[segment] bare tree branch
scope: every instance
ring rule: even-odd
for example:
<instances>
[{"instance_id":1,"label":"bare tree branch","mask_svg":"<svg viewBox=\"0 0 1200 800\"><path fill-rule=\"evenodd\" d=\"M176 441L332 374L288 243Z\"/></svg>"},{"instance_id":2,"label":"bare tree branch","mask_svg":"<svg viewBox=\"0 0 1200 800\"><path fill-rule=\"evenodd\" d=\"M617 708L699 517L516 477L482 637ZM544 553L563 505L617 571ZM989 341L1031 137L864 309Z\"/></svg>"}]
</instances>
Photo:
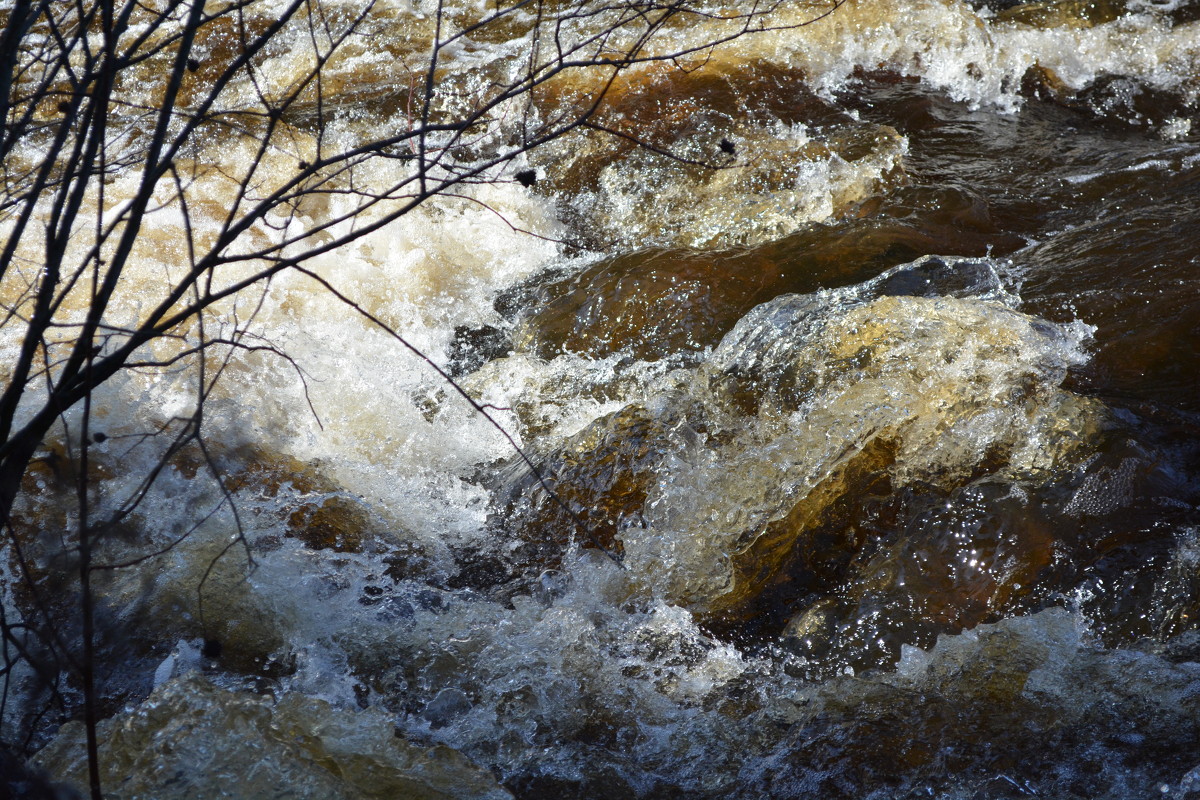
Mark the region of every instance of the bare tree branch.
<instances>
[{"instance_id":1,"label":"bare tree branch","mask_svg":"<svg viewBox=\"0 0 1200 800\"><path fill-rule=\"evenodd\" d=\"M0 608L0 680L24 661L42 677L55 704L70 705L58 684L65 679L82 693L92 797L101 797L97 744L96 605L91 576L139 567L177 547L223 508L231 514L237 534L208 566L196 589L203 628L204 589L221 558L238 545L254 563L234 494L206 436L206 407L236 359L253 353L281 359L296 377L310 411L321 426L302 365L255 328L274 278L287 272L303 275L418 359L499 433L588 542L620 561L547 483L540 470L493 413L399 331L316 271L310 264L379 231L437 198L474 204L501 218L511 230L536 236L472 193L471 187L513 180L511 169L527 153L574 134L606 135L703 170L733 165L686 156L601 117L623 77L635 69L701 69L721 46L746 35L797 27L828 15L844 0L799 4L812 13L802 19L780 15L784 0L758 0L732 8L696 0L519 0L511 5L449 7L438 0L425 39L414 35L393 59L403 72L393 86L370 89L390 102L398 124L364 133L348 122L335 80L356 47L369 46L371 26L382 11L375 3L335 8L324 0L290 0L280 8L249 0L213 4L195 0L72 0L13 0L0 39L0 306L0 328L20 344L0 377L0 525L20 589L21 619ZM99 502L92 474L103 388L120 375L145 373L190 382L188 409L129 440L153 455L146 470L118 499ZM23 531L17 505L36 500L25 484L49 439L60 434L69 485L70 524L59 531L59 555L73 558L70 581L79 590L78 639L68 634L39 577L41 555ZM126 523L185 450L198 456L221 498L170 541L147 542L115 559L101 552L107 533ZM159 222L178 232L176 258L164 260L158 283L138 277L149 229ZM486 68L457 55L477 41L510 42ZM206 154L228 146L245 157L219 166ZM284 81L271 72L283 52L297 65ZM216 186L228 191L219 210L210 194ZM547 102L568 85L571 102ZM317 218L305 211L318 206L329 210ZM0 719L10 700L6 683Z\"/></svg>"}]
</instances>

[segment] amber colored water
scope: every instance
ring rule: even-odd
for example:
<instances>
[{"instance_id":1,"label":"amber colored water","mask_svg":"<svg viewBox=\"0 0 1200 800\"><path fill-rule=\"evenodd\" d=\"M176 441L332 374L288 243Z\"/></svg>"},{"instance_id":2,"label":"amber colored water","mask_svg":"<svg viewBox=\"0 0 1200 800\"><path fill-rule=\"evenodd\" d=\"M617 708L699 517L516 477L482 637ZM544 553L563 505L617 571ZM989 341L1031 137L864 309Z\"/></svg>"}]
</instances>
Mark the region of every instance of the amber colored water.
<instances>
[{"instance_id":1,"label":"amber colored water","mask_svg":"<svg viewBox=\"0 0 1200 800\"><path fill-rule=\"evenodd\" d=\"M193 461L174 464L141 515L104 546L116 561L171 538L226 490L240 503L254 567L215 558L233 527L220 513L147 572L117 571L100 581L104 704L114 765L129 759L131 795L174 797L157 764L236 760L263 744L272 786L303 786L312 773L349 797L367 796L373 768L403 787L413 759L452 782L457 768L486 796L622 798L1194 797L1200 780L1200 139L1195 129L1196 5L1095 2L879 5L863 0L794 39L731 50L707 71L646 70L618 83L600 119L686 161L589 132L530 155L536 187L507 180L483 197L538 237L518 233L475 205L438 205L315 268L342 280L369 309L403 329L508 426L536 470L424 368L397 357L307 283L282 279L264 306L263 323L312 373L306 398L288 367L250 360L232 367L214 443L226 479L215 488ZM403 106L385 64L338 74L351 131ZM170 410L168 389L131 379L105 424L118 437ZM28 539L67 523L59 476L40 466L29 475ZM79 774L78 731L67 730L43 755L52 771ZM1120 43L1176 42L1158 73ZM1071 50L1087 45L1098 67L1075 85ZM569 81L536 97L542 112L573 101ZM210 721L192 741L169 722L185 712ZM119 482L115 453L98 446L99 482ZM387 40L396 58L416 52L400 26ZM392 726L401 747L355 739ZM1015 74L1000 55L1026 47ZM445 747L423 762L410 745Z\"/></svg>"}]
</instances>

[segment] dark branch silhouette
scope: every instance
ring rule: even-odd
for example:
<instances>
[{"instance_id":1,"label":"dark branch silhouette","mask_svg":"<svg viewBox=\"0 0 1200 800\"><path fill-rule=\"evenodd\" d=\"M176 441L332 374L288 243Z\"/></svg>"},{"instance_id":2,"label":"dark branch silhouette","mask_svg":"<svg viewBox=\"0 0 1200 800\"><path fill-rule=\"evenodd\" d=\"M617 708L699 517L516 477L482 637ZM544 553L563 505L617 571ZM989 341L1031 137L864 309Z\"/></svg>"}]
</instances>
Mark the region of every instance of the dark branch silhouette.
<instances>
[{"instance_id":1,"label":"dark branch silhouette","mask_svg":"<svg viewBox=\"0 0 1200 800\"><path fill-rule=\"evenodd\" d=\"M96 636L92 578L96 572L136 568L178 545L221 508L233 514L239 533L220 555L240 546L253 563L222 467L206 442L205 404L236 353L259 352L287 361L308 394L304 371L282 349L254 332L254 313L241 317L230 301L246 296L257 310L273 277L290 270L304 273L419 359L501 433L590 542L603 549L592 530L554 494L528 455L483 404L396 330L304 265L389 225L435 197L462 199L491 208L463 192L469 186L505 181L535 187L538 172L513 164L527 152L582 130L617 136L672 158L715 170L724 165L690 160L599 121L606 97L625 71L655 62L669 69L694 69L724 43L758 32L805 24L832 12L843 0L803 4L811 13L800 24L775 21L784 0L756 0L733 11L715 11L695 0L526 0L468 12L437 3L426 48L395 58L408 77L382 91L404 111L405 125L384 135L332 136L342 100L329 92L330 69L352 44L370 34L375 4L331 11L318 0L295 0L266 14L256 0L141 2L137 0L15 0L6 14L0 41L0 297L0 326L20 344L0 378L0 518L20 594L21 619L0 607L0 674L6 677L0 715L11 701L10 677L20 662L30 666L62 710L64 678L82 693L92 798L101 797L97 744ZM158 444L158 457L128 497L106 511L94 504L91 447L107 435L94 429L96 390L124 371L190 375L196 384L192 408L130 445ZM195 452L222 499L171 542L119 561L97 562L95 546L134 513L164 470L185 452ZM32 469L41 464L73 484L73 530L61 532L59 548L78 599L78 635L65 632L14 510ZM133 322L121 311L149 219L176 217L184 262L155 286L138 288L143 309ZM523 46L502 51L499 65L480 75L452 62L455 47L500 36L522 38ZM285 85L276 85L266 69L273 47L306 54L306 66ZM222 214L195 224L210 187L221 182L233 188ZM217 167L204 154L227 140L248 149L240 167ZM543 107L538 98L579 77L574 102ZM312 222L302 212L307 203L341 200L343 210ZM54 457L37 455L52 435L64 445ZM133 192L112 197L115 178L132 179ZM699 26L709 34L675 40L671 33ZM721 152L735 157L733 144L722 139Z\"/></svg>"}]
</instances>

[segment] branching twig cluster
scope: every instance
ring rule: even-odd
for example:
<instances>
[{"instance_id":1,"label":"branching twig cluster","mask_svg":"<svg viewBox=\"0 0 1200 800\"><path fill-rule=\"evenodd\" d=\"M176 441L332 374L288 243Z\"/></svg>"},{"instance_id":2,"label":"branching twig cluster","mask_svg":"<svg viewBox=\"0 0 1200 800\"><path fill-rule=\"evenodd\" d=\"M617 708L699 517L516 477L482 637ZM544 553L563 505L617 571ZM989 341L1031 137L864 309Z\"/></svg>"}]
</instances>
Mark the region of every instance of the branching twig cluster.
<instances>
[{"instance_id":1,"label":"branching twig cluster","mask_svg":"<svg viewBox=\"0 0 1200 800\"><path fill-rule=\"evenodd\" d=\"M24 662L61 704L64 674L83 696L93 797L99 797L92 574L135 567L166 551L161 544L120 562L98 563L92 549L98 538L133 514L161 474L185 450L197 454L235 519L238 511L205 437L205 404L236 354L259 351L287 361L304 383L304 371L279 347L257 335L252 324L274 275L300 270L427 363L536 468L492 415L404 337L305 264L390 224L435 197L474 199L468 187L500 180L523 154L582 129L616 134L596 118L621 73L652 62L692 69L723 43L796 21L776 14L786 6L803 5L811 22L840 4L760 0L724 6L690 0L499 0L485 12L425 0L409 24L426 37L407 36L396 61L407 73L373 93L402 111L403 123L364 132L345 122L333 77L375 28L383 4L304 0L268 4L263 0L15 0L0 21L0 333L14 355L0 374L0 525L6 530L7 582L21 584L21 616L0 601L0 719L10 701L8 677ZM96 390L123 371L186 372L195 386L192 410L147 433L145 442L159 442L157 461L127 498L105 511L94 508L88 476ZM37 581L38 568L17 530L14 507L36 455L56 426L74 477L74 528L60 543L74 559L81 629L77 643L59 631L54 605ZM180 251L158 281L147 281L138 269L151 219L175 220ZM483 67L459 54L482 45L492 45L501 57ZM214 152L240 148L241 157L217 161ZM280 59L303 67L279 78ZM211 196L225 192L216 211Z\"/></svg>"}]
</instances>

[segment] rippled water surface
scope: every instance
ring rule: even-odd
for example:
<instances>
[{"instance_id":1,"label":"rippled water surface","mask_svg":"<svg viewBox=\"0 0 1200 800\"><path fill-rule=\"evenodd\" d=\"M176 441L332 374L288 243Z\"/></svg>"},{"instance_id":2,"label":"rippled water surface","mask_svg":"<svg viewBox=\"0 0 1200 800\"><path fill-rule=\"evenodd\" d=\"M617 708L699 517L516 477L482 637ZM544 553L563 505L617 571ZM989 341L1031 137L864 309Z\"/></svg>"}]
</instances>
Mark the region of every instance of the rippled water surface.
<instances>
[{"instance_id":1,"label":"rippled water surface","mask_svg":"<svg viewBox=\"0 0 1200 800\"><path fill-rule=\"evenodd\" d=\"M113 797L278 796L347 797L1198 797L1200 792L1200 141L1196 138L1200 8L1187 0L968 4L959 0L858 1L811 26L741 38L690 72L652 63L617 80L597 119L632 139L588 129L547 145L465 199L443 198L309 266L439 362L517 438L537 473L433 372L300 274L283 274L262 296L257 326L301 367L252 352L233 361L206 415L220 482L185 452L161 476L128 528L102 544L107 562L129 561L195 531L146 565L100 575L102 754ZM334 64L328 91L340 104L337 137L404 124L411 82L396 65L417 61L430 35L424 2L381 4L375 46ZM176 414L189 390L183 377L128 373L98 395L98 497L117 496L139 480L140 434ZM54 563L45 532L68 525L70 491L44 459L32 466L21 510L29 542ZM450 56L445 81L465 89L520 62L520 25ZM38 727L36 760L57 779L84 781L82 729L69 708ZM170 267L178 222L151 220L125 310ZM553 115L598 79L586 73L540 92L530 113ZM217 166L253 155L223 141L194 157ZM338 211L333 200L303 211L313 225ZM230 191L212 174L212 216ZM266 71L295 68L283 47ZM247 547L226 546L240 523ZM813 11L783 4L786 21ZM15 702L5 724L26 724Z\"/></svg>"}]
</instances>

